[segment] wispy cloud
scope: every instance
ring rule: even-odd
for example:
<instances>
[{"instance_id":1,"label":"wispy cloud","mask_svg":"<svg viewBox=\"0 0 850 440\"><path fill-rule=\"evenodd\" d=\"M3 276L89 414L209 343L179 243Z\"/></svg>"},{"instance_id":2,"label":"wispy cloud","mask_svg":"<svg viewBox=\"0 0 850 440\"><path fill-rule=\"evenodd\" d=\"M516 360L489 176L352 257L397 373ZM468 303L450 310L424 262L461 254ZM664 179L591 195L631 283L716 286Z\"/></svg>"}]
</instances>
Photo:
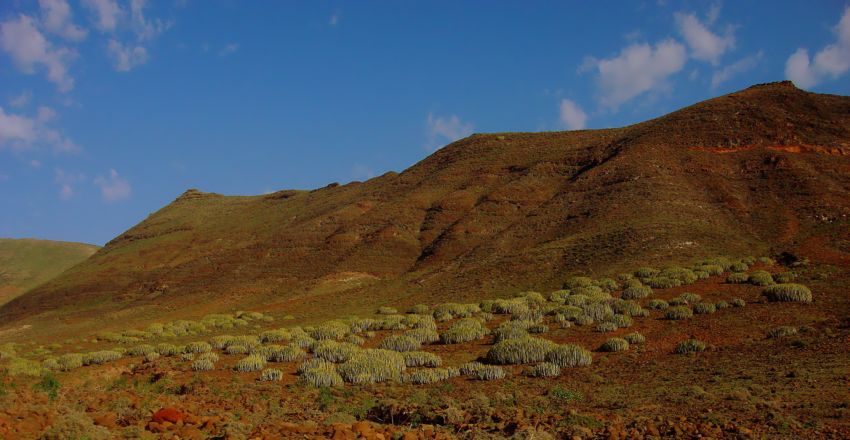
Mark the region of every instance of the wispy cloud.
<instances>
[{"instance_id":1,"label":"wispy cloud","mask_svg":"<svg viewBox=\"0 0 850 440\"><path fill-rule=\"evenodd\" d=\"M74 79L68 74L68 64L77 56L73 50L63 47L54 47L38 28L35 20L29 16L22 14L0 24L0 48L9 54L17 68L22 72L28 74L33 74L38 67L46 70L48 80L55 84L61 92L67 92L74 88Z\"/></svg>"},{"instance_id":2,"label":"wispy cloud","mask_svg":"<svg viewBox=\"0 0 850 440\"><path fill-rule=\"evenodd\" d=\"M336 27L339 22L341 18L341 17L340 13L336 12L329 17L328 24L332 27Z\"/></svg>"},{"instance_id":3,"label":"wispy cloud","mask_svg":"<svg viewBox=\"0 0 850 440\"><path fill-rule=\"evenodd\" d=\"M86 182L86 178L85 174L77 172L68 172L62 169L57 168L54 173L54 180L59 186L59 190L58 192L61 199L66 200L70 200L76 193L75 188L78 184Z\"/></svg>"},{"instance_id":4,"label":"wispy cloud","mask_svg":"<svg viewBox=\"0 0 850 440\"><path fill-rule=\"evenodd\" d=\"M471 123L463 122L458 116L454 115L447 117L436 116L429 114L427 118L428 136L427 148L433 150L439 148L441 144L449 143L472 134L474 127Z\"/></svg>"},{"instance_id":5,"label":"wispy cloud","mask_svg":"<svg viewBox=\"0 0 850 440\"><path fill-rule=\"evenodd\" d=\"M676 23L678 29L691 51L691 56L695 59L707 62L713 65L717 65L723 55L735 45L735 38L731 28L728 27L724 35L713 32L693 14L677 13L674 15ZM719 9L714 9L715 12L709 16L709 22L716 20Z\"/></svg>"},{"instance_id":6,"label":"wispy cloud","mask_svg":"<svg viewBox=\"0 0 850 440\"><path fill-rule=\"evenodd\" d=\"M48 107L39 107L36 115L31 117L20 114L7 113L0 106L0 149L7 148L18 150L26 150L40 145L49 147L54 151L60 153L67 153L80 150L72 141L49 124L56 116L56 112Z\"/></svg>"},{"instance_id":7,"label":"wispy cloud","mask_svg":"<svg viewBox=\"0 0 850 440\"><path fill-rule=\"evenodd\" d=\"M226 56L230 55L236 52L240 49L240 45L237 43L228 43L219 50L218 55L223 57Z\"/></svg>"},{"instance_id":8,"label":"wispy cloud","mask_svg":"<svg viewBox=\"0 0 850 440\"><path fill-rule=\"evenodd\" d=\"M116 30L120 17L124 12L115 0L82 0L82 4L89 8L95 16L96 20L95 25L100 31L109 32Z\"/></svg>"},{"instance_id":9,"label":"wispy cloud","mask_svg":"<svg viewBox=\"0 0 850 440\"><path fill-rule=\"evenodd\" d=\"M50 32L72 41L79 41L85 39L87 35L87 30L73 23L71 7L66 0L39 0L39 5L41 10L42 20L45 28Z\"/></svg>"},{"instance_id":10,"label":"wispy cloud","mask_svg":"<svg viewBox=\"0 0 850 440\"><path fill-rule=\"evenodd\" d=\"M842 17L834 30L837 37L836 42L829 45L818 51L811 60L807 48L799 48L786 60L785 73L786 77L801 87L813 87L827 79L835 79L850 71L850 5L844 9Z\"/></svg>"},{"instance_id":11,"label":"wispy cloud","mask_svg":"<svg viewBox=\"0 0 850 440\"><path fill-rule=\"evenodd\" d=\"M570 130L579 130L585 128L588 117L581 107L573 101L569 99L562 99L560 103L560 121Z\"/></svg>"},{"instance_id":12,"label":"wispy cloud","mask_svg":"<svg viewBox=\"0 0 850 440\"><path fill-rule=\"evenodd\" d=\"M110 169L108 175L109 176L100 176L95 179L94 182L100 188L103 199L108 202L113 202L125 199L130 197L132 190L128 181L120 176L115 169Z\"/></svg>"},{"instance_id":13,"label":"wispy cloud","mask_svg":"<svg viewBox=\"0 0 850 440\"><path fill-rule=\"evenodd\" d=\"M20 108L28 106L32 98L32 93L28 91L23 91L20 95L16 96L9 101L9 105L16 108Z\"/></svg>"},{"instance_id":14,"label":"wispy cloud","mask_svg":"<svg viewBox=\"0 0 850 440\"><path fill-rule=\"evenodd\" d=\"M716 88L723 83L734 77L747 72L755 68L761 61L763 57L763 52L761 50L755 54L745 57L714 72L712 76L711 83L712 88Z\"/></svg>"},{"instance_id":15,"label":"wispy cloud","mask_svg":"<svg viewBox=\"0 0 850 440\"><path fill-rule=\"evenodd\" d=\"M578 72L591 72L595 75L600 91L599 104L609 109L617 110L622 104L647 92L663 90L668 86L667 80L672 75L682 70L687 60L685 47L680 43L672 39L657 42L654 46L645 43L628 45L612 58L602 59L587 57Z\"/></svg>"},{"instance_id":16,"label":"wispy cloud","mask_svg":"<svg viewBox=\"0 0 850 440\"><path fill-rule=\"evenodd\" d=\"M145 64L148 60L148 53L145 47L138 45L126 45L114 39L110 39L107 46L107 52L112 61L115 70L121 72L127 72L138 66Z\"/></svg>"}]
</instances>

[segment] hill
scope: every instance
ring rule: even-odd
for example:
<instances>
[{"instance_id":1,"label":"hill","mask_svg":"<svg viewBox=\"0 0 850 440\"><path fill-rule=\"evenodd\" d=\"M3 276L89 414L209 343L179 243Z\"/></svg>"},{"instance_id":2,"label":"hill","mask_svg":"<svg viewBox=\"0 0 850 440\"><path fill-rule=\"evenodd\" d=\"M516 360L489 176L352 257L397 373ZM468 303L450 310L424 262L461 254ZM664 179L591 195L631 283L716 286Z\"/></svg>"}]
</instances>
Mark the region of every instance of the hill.
<instances>
[{"instance_id":1,"label":"hill","mask_svg":"<svg viewBox=\"0 0 850 440\"><path fill-rule=\"evenodd\" d=\"M807 252L845 261L850 253L847 219L850 205L850 97L808 93L786 82L760 85L694 105L656 119L623 128L564 132L476 134L447 146L401 173L389 173L370 180L306 191L287 190L260 196L226 196L190 190L113 240L89 260L2 307L0 321L60 315L70 318L144 320L154 316L198 316L216 311L250 307L317 318L368 311L381 304L432 303L504 295L529 288L551 289L575 273L605 275L644 264L683 261L722 254L749 255Z\"/></svg>"},{"instance_id":2,"label":"hill","mask_svg":"<svg viewBox=\"0 0 850 440\"><path fill-rule=\"evenodd\" d=\"M79 243L29 239L6 239L0 238L0 305L4 304L14 298L30 289L39 285L58 275L69 268L85 260L98 250L97 246Z\"/></svg>"}]
</instances>

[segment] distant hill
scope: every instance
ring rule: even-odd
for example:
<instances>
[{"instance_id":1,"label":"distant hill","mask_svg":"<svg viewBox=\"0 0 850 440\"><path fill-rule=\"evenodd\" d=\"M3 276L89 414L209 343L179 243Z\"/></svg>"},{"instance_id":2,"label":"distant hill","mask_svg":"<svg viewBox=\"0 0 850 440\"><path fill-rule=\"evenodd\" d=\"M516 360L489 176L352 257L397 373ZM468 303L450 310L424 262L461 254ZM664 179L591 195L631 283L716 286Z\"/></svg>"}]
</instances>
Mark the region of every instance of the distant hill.
<instances>
[{"instance_id":1,"label":"distant hill","mask_svg":"<svg viewBox=\"0 0 850 440\"><path fill-rule=\"evenodd\" d=\"M10 239L0 238L0 305L4 304L24 292L45 282L86 259L96 252L100 247L88 244L32 239Z\"/></svg>"},{"instance_id":2,"label":"distant hill","mask_svg":"<svg viewBox=\"0 0 850 440\"><path fill-rule=\"evenodd\" d=\"M236 307L267 307L305 315L362 313L387 302L398 304L471 300L520 290L557 288L571 273L610 274L635 266L725 254L742 255L777 254L782 251L816 252L830 258L850 258L850 97L809 93L786 82L760 85L696 104L656 119L623 128L539 133L476 134L448 145L401 173L391 173L369 180L305 191L288 190L260 196L224 196L191 190L114 239L90 259L2 307L0 321L28 317L50 310L101 318L104 311L142 309L195 315Z\"/></svg>"}]
</instances>

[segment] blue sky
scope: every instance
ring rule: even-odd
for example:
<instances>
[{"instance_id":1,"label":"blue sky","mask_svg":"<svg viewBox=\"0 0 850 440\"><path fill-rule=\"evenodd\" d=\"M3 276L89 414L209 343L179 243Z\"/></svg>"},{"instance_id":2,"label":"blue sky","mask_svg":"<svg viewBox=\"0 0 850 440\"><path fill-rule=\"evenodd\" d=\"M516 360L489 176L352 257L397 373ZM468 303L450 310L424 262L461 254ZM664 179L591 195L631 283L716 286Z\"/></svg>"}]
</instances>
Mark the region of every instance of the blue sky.
<instances>
[{"instance_id":1,"label":"blue sky","mask_svg":"<svg viewBox=\"0 0 850 440\"><path fill-rule=\"evenodd\" d=\"M245 2L233 0L0 0L0 237L33 237L103 244L190 188L227 194L257 194L285 188L307 189L403 170L452 140L477 132L557 130L619 126L645 120L701 100L761 82L791 79L801 88L824 93L850 94L850 10L846 1L721 2L627 1L575 2L411 2Z\"/></svg>"}]
</instances>

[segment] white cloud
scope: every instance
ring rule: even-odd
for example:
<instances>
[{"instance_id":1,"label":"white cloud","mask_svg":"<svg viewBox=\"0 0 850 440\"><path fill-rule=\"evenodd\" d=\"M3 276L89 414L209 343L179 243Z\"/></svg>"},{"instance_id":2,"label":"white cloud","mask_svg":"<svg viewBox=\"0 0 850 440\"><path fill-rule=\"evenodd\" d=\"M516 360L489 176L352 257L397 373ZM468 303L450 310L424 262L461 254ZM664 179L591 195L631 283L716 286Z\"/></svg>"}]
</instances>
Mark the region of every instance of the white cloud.
<instances>
[{"instance_id":1,"label":"white cloud","mask_svg":"<svg viewBox=\"0 0 850 440\"><path fill-rule=\"evenodd\" d=\"M75 41L79 41L85 38L87 34L86 30L74 24L72 20L72 14L70 6L66 0L39 0L43 23L45 28L50 32L61 36L64 38Z\"/></svg>"},{"instance_id":2,"label":"white cloud","mask_svg":"<svg viewBox=\"0 0 850 440\"><path fill-rule=\"evenodd\" d=\"M100 31L109 32L116 30L120 17L123 13L123 12L116 0L82 0L82 3L92 11L96 17L96 26Z\"/></svg>"},{"instance_id":3,"label":"white cloud","mask_svg":"<svg viewBox=\"0 0 850 440\"><path fill-rule=\"evenodd\" d=\"M334 27L338 24L340 19L340 15L337 13L333 13L329 19L328 24L333 27Z\"/></svg>"},{"instance_id":4,"label":"white cloud","mask_svg":"<svg viewBox=\"0 0 850 440\"><path fill-rule=\"evenodd\" d=\"M12 107L19 108L26 107L30 102L32 97L32 93L28 91L24 91L19 95L11 99L9 103Z\"/></svg>"},{"instance_id":5,"label":"white cloud","mask_svg":"<svg viewBox=\"0 0 850 440\"><path fill-rule=\"evenodd\" d=\"M147 49L142 46L129 44L125 45L114 39L110 39L107 48L107 52L113 61L114 70L121 72L126 72L146 63L148 59Z\"/></svg>"},{"instance_id":6,"label":"white cloud","mask_svg":"<svg viewBox=\"0 0 850 440\"><path fill-rule=\"evenodd\" d=\"M143 41L153 39L169 28L172 24L163 21L157 18L150 20L145 17L144 10L147 4L147 0L131 0L131 19L133 28L139 40Z\"/></svg>"},{"instance_id":7,"label":"white cloud","mask_svg":"<svg viewBox=\"0 0 850 440\"><path fill-rule=\"evenodd\" d=\"M110 169L108 177L101 176L95 179L94 183L100 187L102 196L105 201L110 202L121 200L130 197L131 193L131 187L128 181L120 176L116 170Z\"/></svg>"},{"instance_id":8,"label":"white cloud","mask_svg":"<svg viewBox=\"0 0 850 440\"><path fill-rule=\"evenodd\" d=\"M238 43L229 43L220 49L218 53L219 56L227 56L239 50L240 47Z\"/></svg>"},{"instance_id":9,"label":"white cloud","mask_svg":"<svg viewBox=\"0 0 850 440\"><path fill-rule=\"evenodd\" d=\"M726 66L723 68L714 72L712 76L711 83L712 88L716 88L722 83L727 81L733 77L751 70L755 68L761 61L763 57L763 52L759 51L758 53L746 57Z\"/></svg>"},{"instance_id":10,"label":"white cloud","mask_svg":"<svg viewBox=\"0 0 850 440\"><path fill-rule=\"evenodd\" d=\"M466 123L462 121L455 114L447 118L441 117L436 117L432 114L429 114L427 119L428 131L428 147L432 149L439 148L439 144L444 143L449 143L472 134L474 127L471 123Z\"/></svg>"},{"instance_id":11,"label":"white cloud","mask_svg":"<svg viewBox=\"0 0 850 440\"><path fill-rule=\"evenodd\" d=\"M0 106L0 149L5 148L20 150L28 149L36 145L44 145L49 146L56 152L64 153L78 151L79 149L72 141L57 130L48 125L56 116L55 110L47 107L39 107L36 117L29 117L17 114L8 114Z\"/></svg>"},{"instance_id":12,"label":"white cloud","mask_svg":"<svg viewBox=\"0 0 850 440\"><path fill-rule=\"evenodd\" d=\"M691 56L695 59L711 63L713 65L717 65L722 55L735 46L735 39L730 29L723 37L709 30L694 14L675 13L675 19L677 27L691 51ZM716 17L716 11L713 16L709 15L709 22L713 21Z\"/></svg>"},{"instance_id":13,"label":"white cloud","mask_svg":"<svg viewBox=\"0 0 850 440\"><path fill-rule=\"evenodd\" d=\"M560 121L570 130L579 130L585 128L587 119L588 119L587 114L573 101L569 99L562 99L560 105Z\"/></svg>"},{"instance_id":14,"label":"white cloud","mask_svg":"<svg viewBox=\"0 0 850 440\"><path fill-rule=\"evenodd\" d=\"M17 68L21 71L28 74L34 73L36 65L46 68L48 79L55 84L60 91L65 92L70 91L74 85L74 81L68 73L67 64L77 55L72 51L63 47L54 48L37 27L35 20L26 15L21 15L15 19L11 19L0 24L0 47L11 56Z\"/></svg>"},{"instance_id":15,"label":"white cloud","mask_svg":"<svg viewBox=\"0 0 850 440\"><path fill-rule=\"evenodd\" d=\"M75 194L74 188L77 184L85 182L87 180L85 174L82 173L68 172L62 169L56 169L54 175L54 181L60 186L59 195L62 200L70 200Z\"/></svg>"},{"instance_id":16,"label":"white cloud","mask_svg":"<svg viewBox=\"0 0 850 440\"><path fill-rule=\"evenodd\" d=\"M814 55L813 59L810 59L808 50L804 48L799 48L787 59L785 69L786 77L801 87L807 88L812 87L827 79L835 79L850 71L850 6L846 7L838 24L834 29L837 37L836 42L828 45Z\"/></svg>"},{"instance_id":17,"label":"white cloud","mask_svg":"<svg viewBox=\"0 0 850 440\"><path fill-rule=\"evenodd\" d=\"M667 87L667 81L668 77L682 70L686 61L686 54L685 47L677 41L671 39L658 42L654 47L648 44L632 44L622 49L618 55L612 58L605 59L587 58L578 71L591 71L595 73L601 90L600 105L616 110L622 104L644 93L651 91L658 91Z\"/></svg>"}]
</instances>

